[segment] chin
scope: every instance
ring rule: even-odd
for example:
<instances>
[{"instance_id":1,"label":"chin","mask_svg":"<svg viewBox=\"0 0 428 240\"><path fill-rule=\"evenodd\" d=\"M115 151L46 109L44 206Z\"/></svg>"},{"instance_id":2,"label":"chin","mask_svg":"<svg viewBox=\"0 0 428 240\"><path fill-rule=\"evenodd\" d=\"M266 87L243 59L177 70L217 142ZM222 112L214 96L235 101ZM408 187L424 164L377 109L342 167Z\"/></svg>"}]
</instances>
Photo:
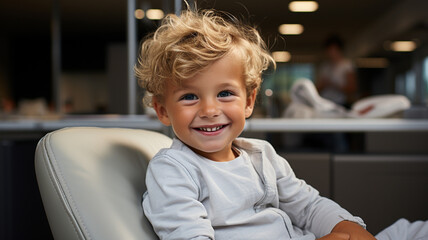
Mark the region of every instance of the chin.
<instances>
[{"instance_id":1,"label":"chin","mask_svg":"<svg viewBox=\"0 0 428 240\"><path fill-rule=\"evenodd\" d=\"M214 153L219 152L223 149L221 148L200 148L202 149L198 149L198 151L206 153Z\"/></svg>"},{"instance_id":2,"label":"chin","mask_svg":"<svg viewBox=\"0 0 428 240\"><path fill-rule=\"evenodd\" d=\"M208 153L214 153L222 151L225 147L226 146L214 146L210 147L204 146L200 148L197 148L198 151Z\"/></svg>"}]
</instances>

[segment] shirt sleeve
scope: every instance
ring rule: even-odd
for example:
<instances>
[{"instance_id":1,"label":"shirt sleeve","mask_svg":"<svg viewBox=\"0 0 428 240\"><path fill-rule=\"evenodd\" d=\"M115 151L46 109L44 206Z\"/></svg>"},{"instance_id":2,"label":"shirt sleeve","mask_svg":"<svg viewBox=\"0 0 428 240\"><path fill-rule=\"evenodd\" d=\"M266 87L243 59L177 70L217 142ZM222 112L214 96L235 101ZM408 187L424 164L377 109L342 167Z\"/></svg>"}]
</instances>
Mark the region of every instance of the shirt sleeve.
<instances>
[{"instance_id":1,"label":"shirt sleeve","mask_svg":"<svg viewBox=\"0 0 428 240\"><path fill-rule=\"evenodd\" d=\"M202 203L198 201L199 189L197 185L189 172L180 162L165 155L159 157L155 157L150 163L147 172L146 179L147 191L143 197L143 205L144 213L151 223L156 233L160 239L214 239L214 231L208 218L206 210Z\"/></svg>"},{"instance_id":2,"label":"shirt sleeve","mask_svg":"<svg viewBox=\"0 0 428 240\"><path fill-rule=\"evenodd\" d=\"M295 225L300 228L312 232L318 238L329 234L336 224L344 220L355 222L365 228L365 225L361 218L355 217L332 200L320 196L318 191L302 180L297 178L291 168L287 161L278 155L276 155L277 168L277 183L279 198L279 208L285 211Z\"/></svg>"}]
</instances>

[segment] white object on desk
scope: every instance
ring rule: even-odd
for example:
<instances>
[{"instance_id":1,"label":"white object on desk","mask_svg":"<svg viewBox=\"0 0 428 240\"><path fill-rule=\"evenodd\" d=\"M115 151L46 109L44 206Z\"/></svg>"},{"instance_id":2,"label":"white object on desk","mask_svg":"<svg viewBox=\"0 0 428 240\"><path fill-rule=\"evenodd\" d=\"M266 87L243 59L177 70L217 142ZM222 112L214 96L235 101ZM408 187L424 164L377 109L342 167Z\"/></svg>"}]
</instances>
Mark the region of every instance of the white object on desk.
<instances>
[{"instance_id":1,"label":"white object on desk","mask_svg":"<svg viewBox=\"0 0 428 240\"><path fill-rule=\"evenodd\" d=\"M387 117L404 110L410 108L410 102L404 95L393 95L395 94L373 96L362 99L353 104L352 109L348 111L343 107L327 99L321 97L318 93L313 83L307 79L298 79L293 85L290 92L292 101L290 105L285 112L284 117L289 118L342 118L346 117L355 118L382 118Z\"/></svg>"},{"instance_id":2,"label":"white object on desk","mask_svg":"<svg viewBox=\"0 0 428 240\"><path fill-rule=\"evenodd\" d=\"M313 83L308 79L298 79L293 85L290 92L291 97L292 101L290 105L285 112L284 117L289 118L337 118L346 117L347 112L345 108L327 99L321 97L315 87Z\"/></svg>"},{"instance_id":3,"label":"white object on desk","mask_svg":"<svg viewBox=\"0 0 428 240\"><path fill-rule=\"evenodd\" d=\"M396 113L410 108L410 102L405 96L399 95L395 95L392 94L388 95L382 95L370 97L365 98L360 100L353 104L352 108L347 117L356 118L377 118L386 117Z\"/></svg>"}]
</instances>

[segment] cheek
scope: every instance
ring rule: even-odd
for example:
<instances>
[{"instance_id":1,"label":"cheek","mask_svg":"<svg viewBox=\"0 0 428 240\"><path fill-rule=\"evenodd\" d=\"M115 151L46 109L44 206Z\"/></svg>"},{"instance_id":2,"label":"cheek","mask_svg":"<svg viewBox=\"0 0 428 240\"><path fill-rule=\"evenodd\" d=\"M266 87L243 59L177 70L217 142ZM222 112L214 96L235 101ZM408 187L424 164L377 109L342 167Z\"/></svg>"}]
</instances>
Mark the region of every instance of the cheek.
<instances>
[{"instance_id":1,"label":"cheek","mask_svg":"<svg viewBox=\"0 0 428 240\"><path fill-rule=\"evenodd\" d=\"M173 120L173 122L178 125L183 125L190 124L190 123L194 117L195 113L191 109L187 108L183 108L177 107L172 110Z\"/></svg>"},{"instance_id":2,"label":"cheek","mask_svg":"<svg viewBox=\"0 0 428 240\"><path fill-rule=\"evenodd\" d=\"M245 104L232 104L228 106L226 106L226 111L233 116L237 116L235 117L239 118L237 117L242 118L242 116L245 116L246 108Z\"/></svg>"}]
</instances>

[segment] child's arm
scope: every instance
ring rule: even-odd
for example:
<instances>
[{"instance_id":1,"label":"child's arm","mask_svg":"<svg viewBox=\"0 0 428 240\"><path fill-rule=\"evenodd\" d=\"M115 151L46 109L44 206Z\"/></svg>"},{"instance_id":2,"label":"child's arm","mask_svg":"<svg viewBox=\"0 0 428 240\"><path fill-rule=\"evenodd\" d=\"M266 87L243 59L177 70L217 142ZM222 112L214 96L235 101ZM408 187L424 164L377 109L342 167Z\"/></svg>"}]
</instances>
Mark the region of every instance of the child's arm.
<instances>
[{"instance_id":1,"label":"child's arm","mask_svg":"<svg viewBox=\"0 0 428 240\"><path fill-rule=\"evenodd\" d=\"M317 239L318 240L350 240L350 238L349 234L343 233L331 233L321 238Z\"/></svg>"},{"instance_id":2,"label":"child's arm","mask_svg":"<svg viewBox=\"0 0 428 240\"><path fill-rule=\"evenodd\" d=\"M359 218L352 215L336 203L329 199L319 196L319 192L304 182L304 181L297 178L286 160L276 154L275 164L279 166L275 166L277 173L277 184L280 202L279 207L284 211L285 211L295 225L302 229L306 229L313 233L318 237L324 236L330 233L337 224L345 220L355 222L363 226L365 226L363 221Z\"/></svg>"},{"instance_id":3,"label":"child's arm","mask_svg":"<svg viewBox=\"0 0 428 240\"><path fill-rule=\"evenodd\" d=\"M362 227L359 225L353 222L347 221L343 221L341 222L340 222L333 228L332 233L344 233L349 234L352 238L356 240L360 239L369 240L376 240L372 234L371 234Z\"/></svg>"},{"instance_id":4,"label":"child's arm","mask_svg":"<svg viewBox=\"0 0 428 240\"><path fill-rule=\"evenodd\" d=\"M202 203L198 201L199 192L199 188L187 170L177 161L166 156L160 158L154 159L150 162L147 172L146 179L147 191L144 197L143 204L144 212L160 239L214 239L214 231L208 218L206 210Z\"/></svg>"}]
</instances>

